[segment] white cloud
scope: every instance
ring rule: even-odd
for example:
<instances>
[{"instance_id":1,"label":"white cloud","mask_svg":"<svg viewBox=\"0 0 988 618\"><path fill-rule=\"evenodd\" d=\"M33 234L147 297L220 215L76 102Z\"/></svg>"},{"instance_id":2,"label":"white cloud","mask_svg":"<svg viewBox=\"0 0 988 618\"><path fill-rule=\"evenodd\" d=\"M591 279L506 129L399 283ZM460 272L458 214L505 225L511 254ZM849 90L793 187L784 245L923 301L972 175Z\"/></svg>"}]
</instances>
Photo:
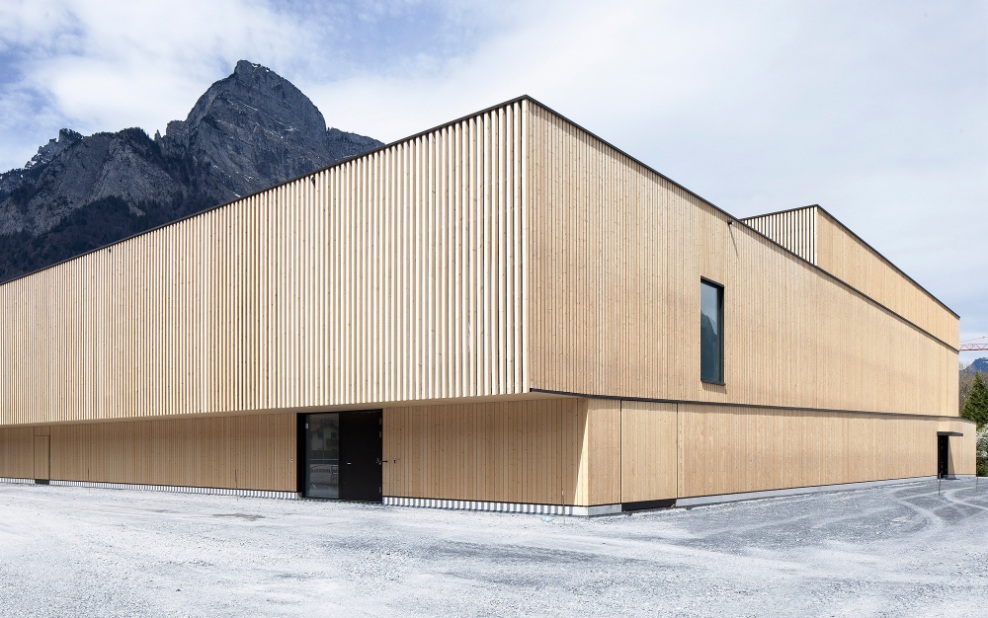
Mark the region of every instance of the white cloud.
<instances>
[{"instance_id":1,"label":"white cloud","mask_svg":"<svg viewBox=\"0 0 988 618\"><path fill-rule=\"evenodd\" d=\"M270 65L302 66L313 61L312 50L319 47L322 37L333 36L328 24L307 24L305 15L280 12L253 0L228 0L127 3L65 0L59 2L6 4L0 11L0 45L6 62L18 65L17 77L9 75L0 100L0 108L19 107L19 113L0 122L5 152L1 154L5 169L22 164L42 141L37 138L56 134L59 123L87 133L138 125L152 133L170 120L183 118L199 95L213 82L229 73L239 58L258 59ZM27 108L20 107L26 97L37 102ZM42 124L44 133L23 129Z\"/></svg>"},{"instance_id":2,"label":"white cloud","mask_svg":"<svg viewBox=\"0 0 988 618\"><path fill-rule=\"evenodd\" d=\"M238 58L263 63L302 87L369 75L420 77L440 74L462 49L471 49L483 41L483 34L502 23L487 12L489 4L393 1L369 3L238 0L179 0L133 3L74 0L40 3L0 0L0 59L17 73L0 71L0 109L18 108L18 113L0 120L0 168L7 169L21 164L62 125L87 133L138 125L152 133L170 120L183 118L198 97L212 82L229 74ZM26 108L21 105L26 96L38 102Z\"/></svg>"}]
</instances>

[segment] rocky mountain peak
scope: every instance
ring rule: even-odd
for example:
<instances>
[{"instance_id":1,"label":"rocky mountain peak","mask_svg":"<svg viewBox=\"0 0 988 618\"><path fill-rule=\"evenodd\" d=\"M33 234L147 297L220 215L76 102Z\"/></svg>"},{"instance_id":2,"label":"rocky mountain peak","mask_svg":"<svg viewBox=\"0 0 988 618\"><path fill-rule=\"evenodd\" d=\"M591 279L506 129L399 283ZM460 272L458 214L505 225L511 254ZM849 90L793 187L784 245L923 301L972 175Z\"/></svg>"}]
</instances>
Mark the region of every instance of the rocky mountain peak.
<instances>
[{"instance_id":1,"label":"rocky mountain peak","mask_svg":"<svg viewBox=\"0 0 988 618\"><path fill-rule=\"evenodd\" d=\"M46 144L40 147L34 157L25 164L24 169L30 169L39 165L47 164L62 152L82 139L82 135L75 131L62 127L57 138L53 138Z\"/></svg>"},{"instance_id":2,"label":"rocky mountain peak","mask_svg":"<svg viewBox=\"0 0 988 618\"><path fill-rule=\"evenodd\" d=\"M984 373L988 374L988 358L983 357L975 360L971 364L967 369L971 372L977 372Z\"/></svg>"},{"instance_id":3,"label":"rocky mountain peak","mask_svg":"<svg viewBox=\"0 0 988 618\"><path fill-rule=\"evenodd\" d=\"M243 75L248 75L258 70L269 71L266 67L246 60L239 60L235 66L234 75L240 76Z\"/></svg>"},{"instance_id":4,"label":"rocky mountain peak","mask_svg":"<svg viewBox=\"0 0 988 618\"><path fill-rule=\"evenodd\" d=\"M147 229L279 183L383 145L375 139L335 129L327 131L325 119L314 103L290 82L264 66L241 59L232 74L212 84L198 100L185 119L169 122L164 136L156 133L152 140L141 128L85 136L65 128L22 169L0 174L0 282Z\"/></svg>"},{"instance_id":5,"label":"rocky mountain peak","mask_svg":"<svg viewBox=\"0 0 988 618\"><path fill-rule=\"evenodd\" d=\"M288 81L266 67L243 60L237 63L233 74L213 84L198 100L184 122L169 123L162 145L168 153L190 155L211 160L220 172L216 178L229 199L259 190L269 184L271 178L285 180L302 174L332 162L335 153L328 152L329 141L324 117L312 101Z\"/></svg>"},{"instance_id":6,"label":"rocky mountain peak","mask_svg":"<svg viewBox=\"0 0 988 618\"><path fill-rule=\"evenodd\" d=\"M310 100L290 82L269 69L260 65L241 60L237 64L233 74L214 83L199 99L190 112L185 122L191 130L199 129L209 118L233 123L237 126L247 126L254 122L260 122L267 130L285 129L290 133L298 133L297 138L318 141L320 134L326 131L326 123L322 114Z\"/></svg>"}]
</instances>

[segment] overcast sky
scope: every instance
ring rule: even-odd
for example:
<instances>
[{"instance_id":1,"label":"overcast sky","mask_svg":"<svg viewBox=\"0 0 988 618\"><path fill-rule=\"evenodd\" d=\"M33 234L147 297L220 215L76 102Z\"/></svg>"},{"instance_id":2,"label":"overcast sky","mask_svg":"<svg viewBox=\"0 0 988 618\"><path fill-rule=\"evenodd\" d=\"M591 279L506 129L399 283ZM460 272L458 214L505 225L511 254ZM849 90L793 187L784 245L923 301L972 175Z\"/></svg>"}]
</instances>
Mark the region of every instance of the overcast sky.
<instances>
[{"instance_id":1,"label":"overcast sky","mask_svg":"<svg viewBox=\"0 0 988 618\"><path fill-rule=\"evenodd\" d=\"M0 0L0 171L21 166L63 126L88 134L137 126L152 134L173 119L183 119L197 98L211 83L228 75L239 58L263 64L295 83L323 111L329 125L391 141L522 94L529 94L738 217L819 203L961 316L962 341L988 334L988 1L643 1L351 1L177 0L143 2ZM988 353L962 355L965 362Z\"/></svg>"}]
</instances>

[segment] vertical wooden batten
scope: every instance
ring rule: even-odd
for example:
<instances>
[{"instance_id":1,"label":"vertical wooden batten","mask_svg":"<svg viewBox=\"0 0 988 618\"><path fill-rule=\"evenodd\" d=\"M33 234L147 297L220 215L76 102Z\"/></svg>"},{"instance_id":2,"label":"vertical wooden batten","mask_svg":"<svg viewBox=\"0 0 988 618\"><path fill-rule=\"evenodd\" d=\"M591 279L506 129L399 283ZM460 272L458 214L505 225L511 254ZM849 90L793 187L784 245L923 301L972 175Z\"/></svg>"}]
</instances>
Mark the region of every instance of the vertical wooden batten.
<instances>
[{"instance_id":1,"label":"vertical wooden batten","mask_svg":"<svg viewBox=\"0 0 988 618\"><path fill-rule=\"evenodd\" d=\"M51 461L50 479L68 481L286 491L294 491L296 487L297 420L294 414L259 415L129 421L59 425L50 427Z\"/></svg>"},{"instance_id":2,"label":"vertical wooden batten","mask_svg":"<svg viewBox=\"0 0 988 618\"><path fill-rule=\"evenodd\" d=\"M130 239L0 286L0 344L6 352L0 365L0 424L88 421L346 405L361 403L524 394L527 358L520 352L528 314L524 297L526 199L522 181L527 104L516 101Z\"/></svg>"},{"instance_id":3,"label":"vertical wooden batten","mask_svg":"<svg viewBox=\"0 0 988 618\"><path fill-rule=\"evenodd\" d=\"M617 503L619 499L615 468L617 425L605 406L579 398L543 399L524 401L385 407L384 412L384 495L393 497L580 506ZM608 432L596 431L600 427L610 427ZM603 448L591 446L590 440Z\"/></svg>"}]
</instances>

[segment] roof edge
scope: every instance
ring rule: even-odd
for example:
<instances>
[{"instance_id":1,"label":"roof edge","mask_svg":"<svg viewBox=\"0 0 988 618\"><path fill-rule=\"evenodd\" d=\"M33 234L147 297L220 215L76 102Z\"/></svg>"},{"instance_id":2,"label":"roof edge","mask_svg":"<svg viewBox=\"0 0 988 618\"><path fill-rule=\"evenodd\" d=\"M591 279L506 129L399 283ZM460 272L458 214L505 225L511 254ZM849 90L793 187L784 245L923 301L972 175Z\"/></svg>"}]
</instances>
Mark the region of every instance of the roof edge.
<instances>
[{"instance_id":1,"label":"roof edge","mask_svg":"<svg viewBox=\"0 0 988 618\"><path fill-rule=\"evenodd\" d=\"M540 107L605 144L616 152L699 200L719 213L759 234L758 230L747 224L744 220L767 215L757 215L745 218L736 217L694 191L656 170L649 165L550 107L527 94L523 94L513 98L426 129L406 137L398 139L363 153L337 161L308 173L300 175L240 197L236 198L95 248L85 252L21 275L0 283L3 286L134 239L169 227L233 204L363 158L372 156L377 153L501 108L525 101ZM818 208L844 229L955 317L961 319L957 314L853 232L819 205L815 204L766 214L773 214L810 208ZM853 288L845 282L817 265L807 262L816 269Z\"/></svg>"},{"instance_id":2,"label":"roof edge","mask_svg":"<svg viewBox=\"0 0 988 618\"><path fill-rule=\"evenodd\" d=\"M863 245L867 249L888 265L896 272L902 276L956 318L959 319L961 317L928 290L903 271L881 253L872 246L823 207L818 205L815 207L848 234Z\"/></svg>"},{"instance_id":3,"label":"roof edge","mask_svg":"<svg viewBox=\"0 0 988 618\"><path fill-rule=\"evenodd\" d=\"M611 148L616 152L699 200L732 221L736 221L741 225L781 247L777 242L766 236L746 222L745 220L769 215L814 208L825 213L845 229L847 228L821 206L814 204L743 218L736 217L697 193L665 175L588 129L530 96L526 95L514 100L525 100L544 109ZM873 248L848 229L848 232L881 258L949 313L959 320L960 316ZM892 309L823 268L789 251L789 253L818 271L835 280L897 315ZM910 321L916 328L928 332Z\"/></svg>"},{"instance_id":4,"label":"roof edge","mask_svg":"<svg viewBox=\"0 0 988 618\"><path fill-rule=\"evenodd\" d=\"M804 206L796 207L774 211L750 216L742 218L742 221L746 221L763 217L772 216L805 210L818 209L822 209L822 207L817 204L812 204Z\"/></svg>"},{"instance_id":5,"label":"roof edge","mask_svg":"<svg viewBox=\"0 0 988 618\"><path fill-rule=\"evenodd\" d=\"M251 193L218 204L134 234L94 248L87 251L23 274L0 283L0 287L43 272L81 258L155 232L236 203L315 175L356 160L373 155L390 148L467 120L522 101L530 101L549 109L528 95L523 95L457 118L382 145L366 152L339 160L312 171L263 188Z\"/></svg>"}]
</instances>

